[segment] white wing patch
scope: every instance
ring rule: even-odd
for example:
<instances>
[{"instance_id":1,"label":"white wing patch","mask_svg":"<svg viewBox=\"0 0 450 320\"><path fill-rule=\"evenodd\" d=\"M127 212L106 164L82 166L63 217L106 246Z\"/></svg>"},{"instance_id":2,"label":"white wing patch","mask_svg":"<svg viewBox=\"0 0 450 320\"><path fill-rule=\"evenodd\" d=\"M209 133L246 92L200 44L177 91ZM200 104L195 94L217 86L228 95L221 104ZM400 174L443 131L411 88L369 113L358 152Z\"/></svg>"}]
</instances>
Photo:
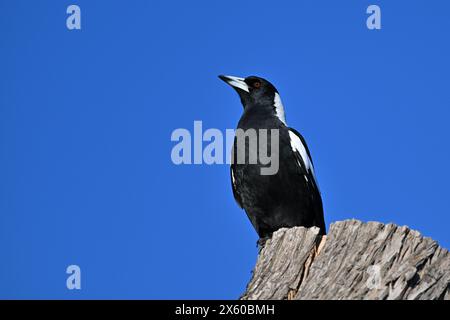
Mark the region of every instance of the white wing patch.
<instances>
[{"instance_id":1,"label":"white wing patch","mask_svg":"<svg viewBox=\"0 0 450 320\"><path fill-rule=\"evenodd\" d=\"M318 187L314 171L314 168L311 160L309 157L305 147L302 142L300 138L293 132L289 130L290 141L292 150L299 153L302 159L304 164L306 167L306 171L310 171L316 185ZM302 164L299 163L300 167ZM306 176L305 177L307 180Z\"/></svg>"},{"instance_id":2,"label":"white wing patch","mask_svg":"<svg viewBox=\"0 0 450 320\"><path fill-rule=\"evenodd\" d=\"M274 100L274 104L276 115L282 123L283 122L286 126L285 114L284 107L281 101L280 95L276 92L275 95Z\"/></svg>"}]
</instances>

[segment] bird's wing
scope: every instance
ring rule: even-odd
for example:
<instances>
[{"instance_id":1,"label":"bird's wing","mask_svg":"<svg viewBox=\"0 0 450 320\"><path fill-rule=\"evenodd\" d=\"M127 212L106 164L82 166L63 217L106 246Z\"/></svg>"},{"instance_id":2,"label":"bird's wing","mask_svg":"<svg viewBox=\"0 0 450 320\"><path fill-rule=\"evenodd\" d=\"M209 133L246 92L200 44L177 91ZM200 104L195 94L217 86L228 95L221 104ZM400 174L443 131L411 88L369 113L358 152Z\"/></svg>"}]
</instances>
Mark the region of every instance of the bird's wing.
<instances>
[{"instance_id":1,"label":"bird's wing","mask_svg":"<svg viewBox=\"0 0 450 320\"><path fill-rule=\"evenodd\" d=\"M305 139L303 137L299 132L292 128L288 128L291 146L298 163L300 171L304 174L307 181L308 182L312 183L314 188L320 193L319 188L315 174L314 167L311 155L306 143Z\"/></svg>"},{"instance_id":2,"label":"bird's wing","mask_svg":"<svg viewBox=\"0 0 450 320\"><path fill-rule=\"evenodd\" d=\"M235 156L237 151L237 147L236 145L237 141L237 137L235 135L231 153L231 157L230 174L232 189L235 200L241 209L243 208L242 200L241 196L238 191L236 185L236 160Z\"/></svg>"},{"instance_id":3,"label":"bird's wing","mask_svg":"<svg viewBox=\"0 0 450 320\"><path fill-rule=\"evenodd\" d=\"M315 217L315 225L319 227L322 233L326 235L326 230L324 218L322 200L316 177L314 172L314 168L310 153L305 140L299 132L292 128L288 128L289 131L290 143L296 159L299 171L305 180L308 189L310 190L311 200L313 204Z\"/></svg>"},{"instance_id":4,"label":"bird's wing","mask_svg":"<svg viewBox=\"0 0 450 320\"><path fill-rule=\"evenodd\" d=\"M230 172L232 187L234 197L236 201L240 208L243 208L241 197L238 192L236 188L235 177L235 166L233 163L230 167Z\"/></svg>"}]
</instances>

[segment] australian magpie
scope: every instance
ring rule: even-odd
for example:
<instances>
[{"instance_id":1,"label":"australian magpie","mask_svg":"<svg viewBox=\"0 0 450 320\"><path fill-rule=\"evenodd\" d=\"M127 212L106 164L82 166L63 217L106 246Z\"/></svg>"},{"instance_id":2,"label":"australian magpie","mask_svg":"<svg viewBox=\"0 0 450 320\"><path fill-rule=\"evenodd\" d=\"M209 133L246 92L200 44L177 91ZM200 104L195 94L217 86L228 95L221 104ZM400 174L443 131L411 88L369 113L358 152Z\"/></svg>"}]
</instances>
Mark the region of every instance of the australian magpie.
<instances>
[{"instance_id":1,"label":"australian magpie","mask_svg":"<svg viewBox=\"0 0 450 320\"><path fill-rule=\"evenodd\" d=\"M237 128L244 130L253 129L257 131L261 129L278 129L279 167L277 173L270 175L262 175L259 169L263 165L259 160L253 164L246 162L242 163L236 162L236 136L233 147L231 170L231 180L234 197L239 206L245 210L262 243L271 236L274 231L284 227L304 226L309 227L315 226L320 228L321 235L326 233L321 195L319 189L310 152L302 135L294 129L287 126L285 116L285 112L277 89L267 80L254 76L243 78L221 75L220 78L235 89L239 95L244 109ZM246 140L244 149L247 156L250 152L255 154L255 145L250 145ZM267 139L267 144L271 143L271 139ZM267 145L267 150L271 150L271 146ZM260 145L256 144L256 149Z\"/></svg>"}]
</instances>

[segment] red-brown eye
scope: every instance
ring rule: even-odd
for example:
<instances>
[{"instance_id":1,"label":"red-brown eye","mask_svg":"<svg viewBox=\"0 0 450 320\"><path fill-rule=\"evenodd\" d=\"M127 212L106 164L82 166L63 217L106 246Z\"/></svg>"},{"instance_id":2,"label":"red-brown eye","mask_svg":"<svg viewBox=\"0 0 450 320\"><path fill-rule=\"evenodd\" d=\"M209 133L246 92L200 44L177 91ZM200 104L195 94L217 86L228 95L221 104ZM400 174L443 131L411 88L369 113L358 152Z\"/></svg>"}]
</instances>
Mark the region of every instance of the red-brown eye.
<instances>
[{"instance_id":1,"label":"red-brown eye","mask_svg":"<svg viewBox=\"0 0 450 320\"><path fill-rule=\"evenodd\" d=\"M258 81L254 83L253 86L255 88L260 88L261 86L261 82Z\"/></svg>"}]
</instances>

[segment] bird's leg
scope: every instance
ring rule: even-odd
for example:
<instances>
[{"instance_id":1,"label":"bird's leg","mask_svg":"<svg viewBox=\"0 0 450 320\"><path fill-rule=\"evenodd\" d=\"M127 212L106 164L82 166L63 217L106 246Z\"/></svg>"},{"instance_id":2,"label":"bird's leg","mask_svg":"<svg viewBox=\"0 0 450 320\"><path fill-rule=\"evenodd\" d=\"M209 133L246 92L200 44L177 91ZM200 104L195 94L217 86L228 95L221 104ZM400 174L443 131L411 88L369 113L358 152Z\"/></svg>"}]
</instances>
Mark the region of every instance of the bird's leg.
<instances>
[{"instance_id":1,"label":"bird's leg","mask_svg":"<svg viewBox=\"0 0 450 320\"><path fill-rule=\"evenodd\" d=\"M327 236L325 235L323 235L320 240L314 248L315 250L314 254L316 258L318 256L325 245L326 239L327 241Z\"/></svg>"},{"instance_id":2,"label":"bird's leg","mask_svg":"<svg viewBox=\"0 0 450 320\"><path fill-rule=\"evenodd\" d=\"M262 251L268 239L269 241L270 237L271 236L264 236L266 237L262 237L258 239L257 243L258 251L258 255Z\"/></svg>"}]
</instances>

